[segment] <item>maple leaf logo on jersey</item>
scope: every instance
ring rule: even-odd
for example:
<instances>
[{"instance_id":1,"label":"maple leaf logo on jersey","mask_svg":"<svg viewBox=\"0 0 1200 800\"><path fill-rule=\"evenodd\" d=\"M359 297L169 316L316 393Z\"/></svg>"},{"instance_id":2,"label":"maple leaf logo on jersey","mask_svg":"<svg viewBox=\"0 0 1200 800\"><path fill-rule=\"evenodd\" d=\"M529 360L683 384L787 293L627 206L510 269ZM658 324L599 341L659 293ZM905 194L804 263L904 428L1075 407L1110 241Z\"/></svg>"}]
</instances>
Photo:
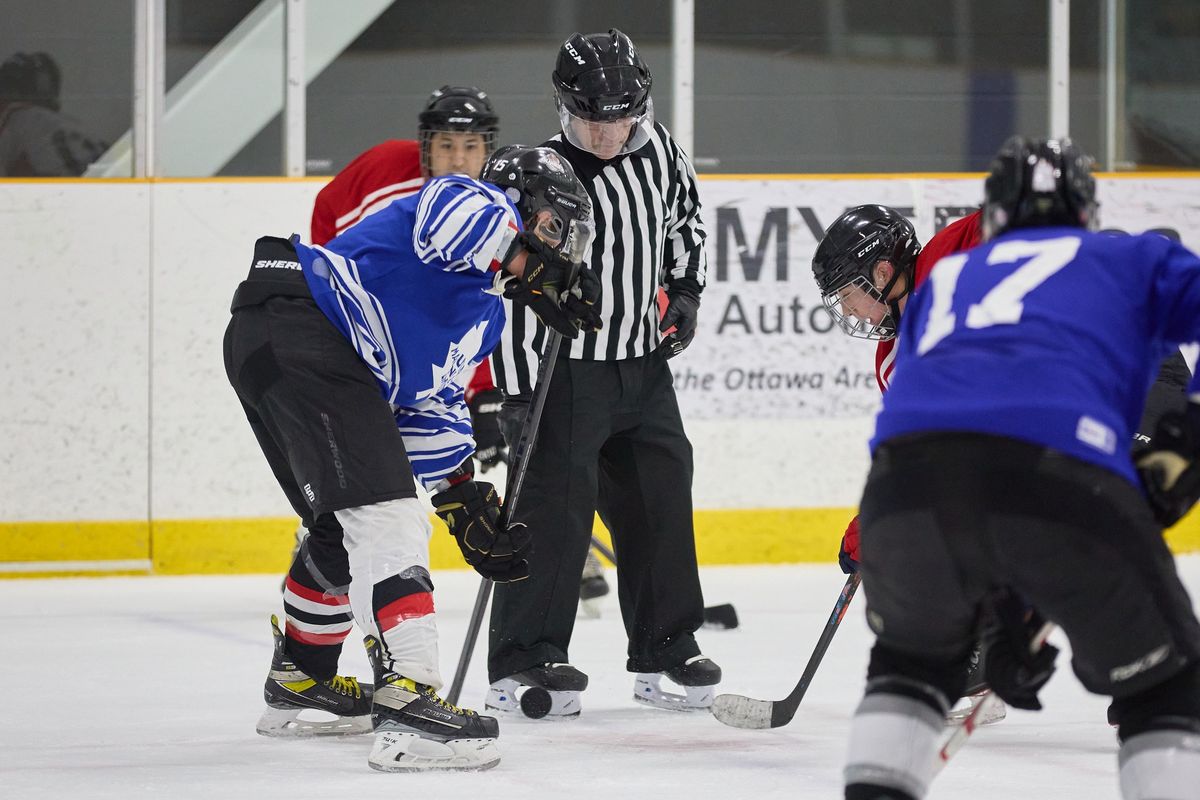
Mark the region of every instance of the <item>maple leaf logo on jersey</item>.
<instances>
[{"instance_id":1,"label":"maple leaf logo on jersey","mask_svg":"<svg viewBox=\"0 0 1200 800\"><path fill-rule=\"evenodd\" d=\"M432 387L416 394L416 400L423 400L438 395L452 385L458 385L458 376L479 356L482 346L484 332L489 322L485 320L466 332L460 341L450 343L444 365L431 364Z\"/></svg>"}]
</instances>

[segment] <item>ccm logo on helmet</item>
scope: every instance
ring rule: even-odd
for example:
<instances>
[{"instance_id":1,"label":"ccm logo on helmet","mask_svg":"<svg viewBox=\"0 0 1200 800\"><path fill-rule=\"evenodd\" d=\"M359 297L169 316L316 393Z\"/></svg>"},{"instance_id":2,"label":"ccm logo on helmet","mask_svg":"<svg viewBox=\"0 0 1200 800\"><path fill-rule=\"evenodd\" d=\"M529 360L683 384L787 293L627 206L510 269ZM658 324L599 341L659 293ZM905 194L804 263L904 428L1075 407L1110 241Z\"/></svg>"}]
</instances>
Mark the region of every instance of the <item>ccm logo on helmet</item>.
<instances>
[{"instance_id":1,"label":"ccm logo on helmet","mask_svg":"<svg viewBox=\"0 0 1200 800\"><path fill-rule=\"evenodd\" d=\"M856 258L860 258L880 244L880 239L876 239L870 243L862 249L856 253Z\"/></svg>"},{"instance_id":2,"label":"ccm logo on helmet","mask_svg":"<svg viewBox=\"0 0 1200 800\"><path fill-rule=\"evenodd\" d=\"M565 46L569 54L573 57L577 64L581 65L585 65L586 63L580 55L575 49L572 44L568 42Z\"/></svg>"},{"instance_id":3,"label":"ccm logo on helmet","mask_svg":"<svg viewBox=\"0 0 1200 800\"><path fill-rule=\"evenodd\" d=\"M606 105L602 106L602 110L605 111L618 110L625 109L630 107L630 103L628 102L622 104L618 104Z\"/></svg>"}]
</instances>

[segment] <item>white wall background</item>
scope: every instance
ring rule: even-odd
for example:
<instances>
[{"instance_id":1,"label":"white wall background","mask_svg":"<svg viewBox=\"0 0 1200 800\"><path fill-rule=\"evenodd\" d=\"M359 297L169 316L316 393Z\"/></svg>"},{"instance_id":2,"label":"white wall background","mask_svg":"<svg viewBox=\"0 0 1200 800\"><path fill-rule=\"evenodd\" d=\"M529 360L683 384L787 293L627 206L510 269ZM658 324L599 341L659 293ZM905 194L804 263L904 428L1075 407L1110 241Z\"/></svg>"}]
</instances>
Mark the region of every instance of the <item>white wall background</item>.
<instances>
[{"instance_id":1,"label":"white wall background","mask_svg":"<svg viewBox=\"0 0 1200 800\"><path fill-rule=\"evenodd\" d=\"M309 212L319 181L0 183L0 294L5 345L0 350L0 521L112 520L287 515L290 511L259 453L223 372L221 346L230 297L248 267L253 241L261 234L307 233ZM828 382L819 390L679 392L697 458L696 505L700 508L846 506L855 503L867 465L866 441L876 398L873 384L838 388ZM729 329L717 336L720 310L734 292L749 304L781 302L794 295L809 308L819 303L808 265L817 238L798 212L789 215L787 281L776 281L771 241L760 281L746 282L735 251L728 254L728 281L711 283L702 311L700 336L674 369L721 372L732 365L832 373L844 366L870 374L873 346L834 333L753 335ZM970 205L981 199L980 179L745 181L705 180L701 185L710 227L710 270L716 269L716 208L737 208L749 250L757 249L764 214L770 207L808 207L825 226L847 205L880 200L915 207L922 241L933 232L933 205ZM1100 184L1105 225L1132 231L1171 226L1194 249L1200 247L1200 178L1107 179Z\"/></svg>"}]
</instances>

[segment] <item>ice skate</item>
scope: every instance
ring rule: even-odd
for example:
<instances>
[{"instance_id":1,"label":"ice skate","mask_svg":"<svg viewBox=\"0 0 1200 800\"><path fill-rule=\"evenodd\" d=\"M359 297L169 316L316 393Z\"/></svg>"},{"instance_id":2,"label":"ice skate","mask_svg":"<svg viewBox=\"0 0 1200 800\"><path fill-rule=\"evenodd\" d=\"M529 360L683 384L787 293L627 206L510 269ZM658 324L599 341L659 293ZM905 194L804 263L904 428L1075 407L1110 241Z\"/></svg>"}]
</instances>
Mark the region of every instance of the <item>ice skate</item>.
<instances>
[{"instance_id":1,"label":"ice skate","mask_svg":"<svg viewBox=\"0 0 1200 800\"><path fill-rule=\"evenodd\" d=\"M587 618L599 618L601 612L599 600L610 593L610 588L604 574L603 566L594 550L589 549L581 577L580 588L580 609Z\"/></svg>"},{"instance_id":2,"label":"ice skate","mask_svg":"<svg viewBox=\"0 0 1200 800\"><path fill-rule=\"evenodd\" d=\"M279 627L277 616L272 615L271 622L274 641L274 653L269 674L264 687L264 694L267 705L257 724L257 733L274 737L303 737L359 734L371 732L371 686L360 686L356 678L337 676L328 681L319 682L310 677L289 660L285 651L286 639Z\"/></svg>"},{"instance_id":3,"label":"ice skate","mask_svg":"<svg viewBox=\"0 0 1200 800\"><path fill-rule=\"evenodd\" d=\"M671 669L658 673L637 673L635 680L634 699L649 706L670 710L687 711L706 709L712 706L716 685L721 681L721 669L714 661L702 655L698 655ZM659 685L663 676L683 688L684 694L665 690Z\"/></svg>"},{"instance_id":4,"label":"ice skate","mask_svg":"<svg viewBox=\"0 0 1200 800\"><path fill-rule=\"evenodd\" d=\"M951 727L961 724L983 700L988 692L986 688L982 691L964 696L951 710L946 717L946 727ZM976 726L982 726L997 723L1006 718L1006 706L1003 702L998 700L976 720Z\"/></svg>"},{"instance_id":5,"label":"ice skate","mask_svg":"<svg viewBox=\"0 0 1200 800\"><path fill-rule=\"evenodd\" d=\"M384 660L381 643L374 636L368 636L364 641L376 676L371 717L374 724L375 740L367 761L372 768L387 772L408 772L437 770L474 771L489 769L500 762L500 754L496 746L498 723L496 719L453 705L442 699L432 687L417 683L394 672Z\"/></svg>"},{"instance_id":6,"label":"ice skate","mask_svg":"<svg viewBox=\"0 0 1200 800\"><path fill-rule=\"evenodd\" d=\"M967 718L982 701L988 689L984 673L981 647L977 644L972 650L969 657L966 688L963 696L947 715L946 726L951 727L959 724ZM977 726L993 724L1006 718L1006 705L998 699L990 709L984 711L982 715L976 722Z\"/></svg>"},{"instance_id":7,"label":"ice skate","mask_svg":"<svg viewBox=\"0 0 1200 800\"><path fill-rule=\"evenodd\" d=\"M588 686L588 676L568 663L549 663L525 670L493 683L489 689L484 709L502 713L520 712L529 718L565 719L578 717L581 711L581 692Z\"/></svg>"}]
</instances>

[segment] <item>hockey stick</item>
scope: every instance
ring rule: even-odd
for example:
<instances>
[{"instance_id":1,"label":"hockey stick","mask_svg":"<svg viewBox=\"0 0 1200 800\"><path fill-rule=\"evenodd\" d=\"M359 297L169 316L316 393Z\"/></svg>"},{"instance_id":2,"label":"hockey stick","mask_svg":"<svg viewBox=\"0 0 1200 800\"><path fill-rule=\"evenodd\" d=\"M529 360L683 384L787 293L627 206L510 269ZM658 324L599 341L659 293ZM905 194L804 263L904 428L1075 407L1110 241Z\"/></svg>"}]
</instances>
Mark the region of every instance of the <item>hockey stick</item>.
<instances>
[{"instance_id":1,"label":"hockey stick","mask_svg":"<svg viewBox=\"0 0 1200 800\"><path fill-rule=\"evenodd\" d=\"M792 720L839 626L860 583L860 578L857 572L848 577L807 665L797 685L787 697L778 701L759 700L740 695L722 694L715 698L711 709L714 716L723 724L746 729L761 729L776 728L787 724Z\"/></svg>"},{"instance_id":2,"label":"hockey stick","mask_svg":"<svg viewBox=\"0 0 1200 800\"><path fill-rule=\"evenodd\" d=\"M736 610L732 604L727 603L718 605L705 607L703 611L704 625L727 629L737 628L739 623ZM615 567L617 563L614 551L593 535L591 538L592 546Z\"/></svg>"},{"instance_id":3,"label":"hockey stick","mask_svg":"<svg viewBox=\"0 0 1200 800\"><path fill-rule=\"evenodd\" d=\"M534 392L511 463L504 506L505 520L515 519L515 513L537 433L562 339L562 333L549 329L549 334L539 363ZM480 583L467 632L451 686L445 699L452 704L457 704L490 597L494 582L484 577Z\"/></svg>"},{"instance_id":4,"label":"hockey stick","mask_svg":"<svg viewBox=\"0 0 1200 800\"><path fill-rule=\"evenodd\" d=\"M997 704L1002 701L990 688L960 725L956 726L939 751L934 770L935 775L943 769L947 763L963 746L979 725L979 720ZM1055 628L1054 623L1044 623L1030 642L1030 652L1036 655Z\"/></svg>"}]
</instances>

